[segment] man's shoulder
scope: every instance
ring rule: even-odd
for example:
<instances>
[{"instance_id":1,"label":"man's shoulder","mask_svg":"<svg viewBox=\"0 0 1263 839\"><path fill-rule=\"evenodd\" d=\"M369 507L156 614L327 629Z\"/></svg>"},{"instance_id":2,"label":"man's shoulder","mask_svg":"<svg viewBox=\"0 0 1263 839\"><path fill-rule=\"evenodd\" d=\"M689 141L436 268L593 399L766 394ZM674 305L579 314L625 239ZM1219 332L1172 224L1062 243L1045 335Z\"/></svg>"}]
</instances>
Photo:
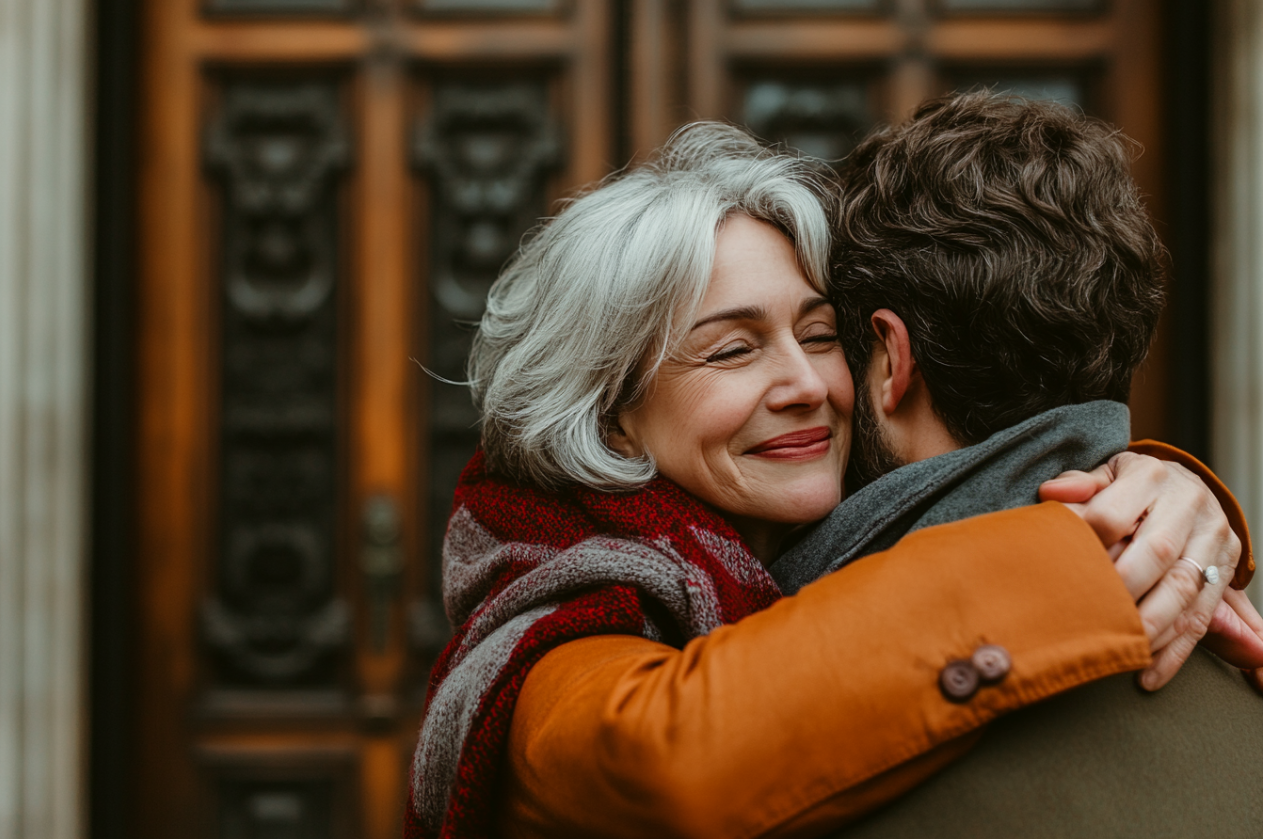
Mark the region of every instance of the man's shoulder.
<instances>
[{"instance_id":1,"label":"man's shoulder","mask_svg":"<svg viewBox=\"0 0 1263 839\"><path fill-rule=\"evenodd\" d=\"M1199 648L1175 679L1163 689L1150 695L1136 687L1131 673L1091 683L993 722L975 751L911 793L839 835L856 839L916 837L1098 837L1211 836L1223 839L1263 836L1263 797L1257 793L1257 779L1263 776L1263 702L1236 670Z\"/></svg>"}]
</instances>

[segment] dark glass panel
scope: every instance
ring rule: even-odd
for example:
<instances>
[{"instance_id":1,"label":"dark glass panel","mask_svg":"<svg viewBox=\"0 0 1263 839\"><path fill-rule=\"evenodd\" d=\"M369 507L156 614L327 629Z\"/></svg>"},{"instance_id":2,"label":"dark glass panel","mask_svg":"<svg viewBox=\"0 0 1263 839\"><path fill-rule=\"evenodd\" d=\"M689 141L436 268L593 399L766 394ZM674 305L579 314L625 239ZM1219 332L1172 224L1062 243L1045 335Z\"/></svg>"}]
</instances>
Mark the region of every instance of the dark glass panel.
<instances>
[{"instance_id":1,"label":"dark glass panel","mask_svg":"<svg viewBox=\"0 0 1263 839\"><path fill-rule=\"evenodd\" d=\"M320 14L337 14L351 12L360 6L360 0L205 0L205 7L210 13L271 14L285 15Z\"/></svg>"},{"instance_id":2,"label":"dark glass panel","mask_svg":"<svg viewBox=\"0 0 1263 839\"><path fill-rule=\"evenodd\" d=\"M415 0L415 7L423 12L450 13L473 13L480 14L493 13L524 14L555 13L561 10L564 0Z\"/></svg>"},{"instance_id":3,"label":"dark glass panel","mask_svg":"<svg viewBox=\"0 0 1263 839\"><path fill-rule=\"evenodd\" d=\"M1016 12L1020 13L1035 12L1088 12L1099 11L1103 6L1102 0L936 0L938 7L947 12Z\"/></svg>"},{"instance_id":4,"label":"dark glass panel","mask_svg":"<svg viewBox=\"0 0 1263 839\"><path fill-rule=\"evenodd\" d=\"M994 73L983 71L967 71L950 75L953 90L964 91L986 87L996 92L1006 93L1031 99L1054 101L1086 110L1090 110L1089 87L1084 76L1070 73L1031 73L998 71Z\"/></svg>"},{"instance_id":5,"label":"dark glass panel","mask_svg":"<svg viewBox=\"0 0 1263 839\"><path fill-rule=\"evenodd\" d=\"M848 154L858 140L874 123L868 82L860 80L825 82L791 80L753 79L745 88L742 100L741 120L758 136L768 141L782 142L807 154L827 160L836 160Z\"/></svg>"},{"instance_id":6,"label":"dark glass panel","mask_svg":"<svg viewBox=\"0 0 1263 839\"><path fill-rule=\"evenodd\" d=\"M882 10L886 3L881 0L731 0L735 10L745 12L874 12Z\"/></svg>"}]
</instances>

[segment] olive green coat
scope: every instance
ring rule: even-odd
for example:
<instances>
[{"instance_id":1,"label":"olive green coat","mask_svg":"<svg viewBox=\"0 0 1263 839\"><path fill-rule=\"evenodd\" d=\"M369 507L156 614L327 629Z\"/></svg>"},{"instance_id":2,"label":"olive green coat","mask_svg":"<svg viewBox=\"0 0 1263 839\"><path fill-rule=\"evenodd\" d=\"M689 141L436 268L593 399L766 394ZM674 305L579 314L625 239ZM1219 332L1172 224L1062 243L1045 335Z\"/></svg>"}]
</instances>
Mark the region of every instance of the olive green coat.
<instances>
[{"instance_id":1,"label":"olive green coat","mask_svg":"<svg viewBox=\"0 0 1263 839\"><path fill-rule=\"evenodd\" d=\"M1105 679L1014 713L992 724L976 748L965 758L900 799L840 834L847 839L968 839L1012 838L1191 839L1260 839L1263 835L1263 700L1237 672L1200 648L1170 684L1153 695L1138 689L1130 673Z\"/></svg>"}]
</instances>

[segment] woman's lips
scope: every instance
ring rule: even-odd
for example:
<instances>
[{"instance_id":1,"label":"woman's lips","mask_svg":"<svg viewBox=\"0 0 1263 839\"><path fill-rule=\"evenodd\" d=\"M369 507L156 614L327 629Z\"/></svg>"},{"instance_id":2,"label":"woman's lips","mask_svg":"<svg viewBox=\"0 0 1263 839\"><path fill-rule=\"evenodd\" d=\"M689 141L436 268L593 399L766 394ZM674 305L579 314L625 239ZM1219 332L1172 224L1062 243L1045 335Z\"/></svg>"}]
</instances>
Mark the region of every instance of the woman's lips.
<instances>
[{"instance_id":1,"label":"woman's lips","mask_svg":"<svg viewBox=\"0 0 1263 839\"><path fill-rule=\"evenodd\" d=\"M772 459L785 460L795 460L815 458L827 452L833 435L831 429L824 426L781 435L758 444L747 450L746 454Z\"/></svg>"}]
</instances>

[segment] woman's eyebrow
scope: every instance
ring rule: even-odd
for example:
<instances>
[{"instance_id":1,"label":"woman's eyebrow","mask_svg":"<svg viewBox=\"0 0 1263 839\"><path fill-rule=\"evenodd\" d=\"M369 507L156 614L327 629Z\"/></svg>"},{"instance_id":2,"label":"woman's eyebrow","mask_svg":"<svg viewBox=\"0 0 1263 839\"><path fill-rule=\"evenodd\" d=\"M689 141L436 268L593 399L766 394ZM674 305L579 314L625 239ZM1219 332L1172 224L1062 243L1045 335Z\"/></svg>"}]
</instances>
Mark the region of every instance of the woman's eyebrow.
<instances>
[{"instance_id":1,"label":"woman's eyebrow","mask_svg":"<svg viewBox=\"0 0 1263 839\"><path fill-rule=\"evenodd\" d=\"M702 326L715 322L733 320L766 320L768 316L766 309L760 306L746 306L722 310L706 316L694 323L690 330L690 332Z\"/></svg>"},{"instance_id":2,"label":"woman's eyebrow","mask_svg":"<svg viewBox=\"0 0 1263 839\"><path fill-rule=\"evenodd\" d=\"M825 297L813 297L804 301L800 308L800 317L805 315L821 307L830 305L830 303Z\"/></svg>"}]
</instances>

